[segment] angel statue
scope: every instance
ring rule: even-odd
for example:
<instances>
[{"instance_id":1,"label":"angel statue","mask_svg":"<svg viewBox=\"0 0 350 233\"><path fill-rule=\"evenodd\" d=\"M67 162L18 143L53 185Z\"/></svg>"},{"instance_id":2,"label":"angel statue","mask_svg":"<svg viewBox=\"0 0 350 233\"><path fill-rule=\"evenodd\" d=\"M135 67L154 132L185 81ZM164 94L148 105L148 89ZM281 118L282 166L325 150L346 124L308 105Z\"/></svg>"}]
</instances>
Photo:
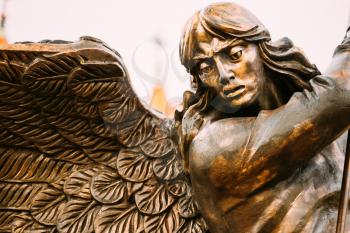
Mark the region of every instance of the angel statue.
<instances>
[{"instance_id":1,"label":"angel statue","mask_svg":"<svg viewBox=\"0 0 350 233\"><path fill-rule=\"evenodd\" d=\"M244 8L232 3L215 3L194 14L185 27L180 44L180 58L191 78L193 92L185 91L183 99L183 110L176 112L174 119L168 119L143 105L132 89L127 71L120 55L101 41L91 37L82 37L79 42L47 41L36 43L20 43L4 46L0 52L0 232L139 233L159 232L198 233L329 233L335 230L344 159L346 131L350 123L350 35L337 48L329 69L323 75L287 37L272 43L268 31L259 20Z\"/></svg>"}]
</instances>

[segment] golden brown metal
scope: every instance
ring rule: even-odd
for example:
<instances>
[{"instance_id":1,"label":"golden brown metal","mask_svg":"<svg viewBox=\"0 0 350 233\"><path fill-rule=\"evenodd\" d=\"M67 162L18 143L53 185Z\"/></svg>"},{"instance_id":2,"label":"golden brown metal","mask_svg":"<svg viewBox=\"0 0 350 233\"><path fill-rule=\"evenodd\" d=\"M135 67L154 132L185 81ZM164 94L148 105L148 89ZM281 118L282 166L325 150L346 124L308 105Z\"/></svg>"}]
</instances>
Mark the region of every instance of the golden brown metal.
<instances>
[{"instance_id":1,"label":"golden brown metal","mask_svg":"<svg viewBox=\"0 0 350 233\"><path fill-rule=\"evenodd\" d=\"M294 233L335 232L336 227L340 187L343 167L346 136L345 133L350 123L350 44L348 38L339 46L328 71L322 76L315 66L310 63L300 49L296 48L287 37L273 43L264 25L243 7L230 3L218 3L209 6L195 14L186 25L180 46L180 55L182 63L191 75L195 93L186 93L185 109L182 114L181 136L187 169L190 175L194 196L211 232L244 232L255 233L269 232Z\"/></svg>"},{"instance_id":2,"label":"golden brown metal","mask_svg":"<svg viewBox=\"0 0 350 233\"><path fill-rule=\"evenodd\" d=\"M206 226L193 202L187 178L183 173L176 143L172 137L169 121L155 115L143 107L131 88L125 67L119 55L97 39L86 37L75 43L55 41L42 43L31 43L10 45L2 48L0 54L0 232L68 232L72 233L137 232L205 232Z\"/></svg>"},{"instance_id":3,"label":"golden brown metal","mask_svg":"<svg viewBox=\"0 0 350 233\"><path fill-rule=\"evenodd\" d=\"M131 88L126 69L119 54L97 39L85 37L78 42L50 41L39 43L21 43L4 47L0 52L0 232L72 232L76 233L135 232L182 232L293 233L327 233L335 231L346 135L342 135L350 124L350 43L348 38L338 47L329 70L323 76L308 60L302 52L287 38L272 42L268 31L258 19L245 9L232 3L218 3L209 6L195 14L186 25L180 45L180 60L191 75L195 93L184 92L184 111L176 113L175 122L162 117L143 106Z\"/></svg>"}]
</instances>

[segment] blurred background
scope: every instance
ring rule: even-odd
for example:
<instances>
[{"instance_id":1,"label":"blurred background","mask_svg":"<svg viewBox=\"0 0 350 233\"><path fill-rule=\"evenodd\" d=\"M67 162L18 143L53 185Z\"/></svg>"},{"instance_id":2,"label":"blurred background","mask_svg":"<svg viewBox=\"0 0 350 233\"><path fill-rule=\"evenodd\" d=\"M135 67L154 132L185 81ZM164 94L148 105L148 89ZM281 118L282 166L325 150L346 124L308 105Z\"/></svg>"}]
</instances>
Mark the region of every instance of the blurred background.
<instances>
[{"instance_id":1,"label":"blurred background","mask_svg":"<svg viewBox=\"0 0 350 233\"><path fill-rule=\"evenodd\" d=\"M1 20L0 43L12 43L18 41L39 41L45 39L59 39L73 41L78 40L80 36L87 35L99 38L121 53L129 71L135 92L147 103L170 116L173 114L174 109L180 105L183 91L190 88L189 78L179 61L178 48L182 28L189 17L196 11L215 1L207 0L179 0L175 1L157 0L140 1L132 0L125 1L113 0L0 0ZM251 10L265 25L270 31L273 41L286 36L292 39L294 43L304 50L312 62L316 64L321 71L325 70L331 58L335 46L340 43L344 35L350 11L350 0L345 0L236 0L235 2Z\"/></svg>"}]
</instances>

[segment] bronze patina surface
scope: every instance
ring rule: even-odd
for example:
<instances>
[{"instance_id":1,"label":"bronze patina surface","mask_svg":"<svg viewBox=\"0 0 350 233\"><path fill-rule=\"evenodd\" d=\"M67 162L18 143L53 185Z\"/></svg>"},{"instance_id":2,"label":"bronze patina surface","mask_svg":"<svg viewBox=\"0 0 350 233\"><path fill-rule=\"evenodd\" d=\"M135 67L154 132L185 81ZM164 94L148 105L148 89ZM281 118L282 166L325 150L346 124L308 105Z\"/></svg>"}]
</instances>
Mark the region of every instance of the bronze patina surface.
<instances>
[{"instance_id":1,"label":"bronze patina surface","mask_svg":"<svg viewBox=\"0 0 350 233\"><path fill-rule=\"evenodd\" d=\"M180 59L191 77L193 92L184 92L183 110L175 113L175 119L168 119L142 105L131 87L127 71L119 54L97 39L84 36L79 42L45 41L38 43L21 43L5 46L0 51L0 232L55 232L94 233L131 232L146 233L150 232L270 233L324 233L335 232L344 160L347 130L350 124L350 38L346 37L337 48L328 70L323 75L288 38L272 42L269 32L259 20L247 10L233 3L216 3L195 13L186 24L180 43Z\"/></svg>"},{"instance_id":2,"label":"bronze patina surface","mask_svg":"<svg viewBox=\"0 0 350 233\"><path fill-rule=\"evenodd\" d=\"M188 22L183 35L180 50L181 61L193 78L193 85L197 87L195 94L184 112L182 134L184 148L195 199L212 232L326 232L335 232L340 186L343 166L346 135L342 135L349 126L350 120L349 42L347 38L336 53L328 71L322 76L315 66L311 64L302 52L287 37L273 43L266 28L250 12L239 6L229 3L221 3L211 5L195 14Z\"/></svg>"}]
</instances>

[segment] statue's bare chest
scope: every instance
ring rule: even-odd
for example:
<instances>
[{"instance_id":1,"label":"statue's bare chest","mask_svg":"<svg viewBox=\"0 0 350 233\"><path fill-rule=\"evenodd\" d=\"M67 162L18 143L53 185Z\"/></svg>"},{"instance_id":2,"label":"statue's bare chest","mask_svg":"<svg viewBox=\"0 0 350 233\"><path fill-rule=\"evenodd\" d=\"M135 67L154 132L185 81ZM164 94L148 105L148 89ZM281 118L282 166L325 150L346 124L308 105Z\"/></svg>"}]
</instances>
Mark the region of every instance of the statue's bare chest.
<instances>
[{"instance_id":1,"label":"statue's bare chest","mask_svg":"<svg viewBox=\"0 0 350 233\"><path fill-rule=\"evenodd\" d=\"M240 165L237 156L241 154L249 139L249 135L255 119L253 118L236 118L234 119L226 119L217 121L209 125L203 127L199 133L194 139L191 145L189 157L191 181L195 199L199 205L200 210L210 226L213 223L220 223L219 225L215 224L211 227L218 228L217 232L230 232L229 227L225 225L224 218L218 219L214 216L224 216L227 211L238 203L243 200L231 194L235 184L233 177Z\"/></svg>"},{"instance_id":2,"label":"statue's bare chest","mask_svg":"<svg viewBox=\"0 0 350 233\"><path fill-rule=\"evenodd\" d=\"M192 170L192 174L202 176L200 173L204 172L205 174L210 175L206 172L212 171L214 172L217 163L222 175L227 166L223 166L222 162L224 160L228 162L231 160L235 160L235 155L243 151L248 141L252 126L255 118L232 118L230 119L225 119L217 121L209 125L204 126L199 133L194 139L191 145L190 154L190 165ZM215 175L211 173L211 182L217 183Z\"/></svg>"}]
</instances>

